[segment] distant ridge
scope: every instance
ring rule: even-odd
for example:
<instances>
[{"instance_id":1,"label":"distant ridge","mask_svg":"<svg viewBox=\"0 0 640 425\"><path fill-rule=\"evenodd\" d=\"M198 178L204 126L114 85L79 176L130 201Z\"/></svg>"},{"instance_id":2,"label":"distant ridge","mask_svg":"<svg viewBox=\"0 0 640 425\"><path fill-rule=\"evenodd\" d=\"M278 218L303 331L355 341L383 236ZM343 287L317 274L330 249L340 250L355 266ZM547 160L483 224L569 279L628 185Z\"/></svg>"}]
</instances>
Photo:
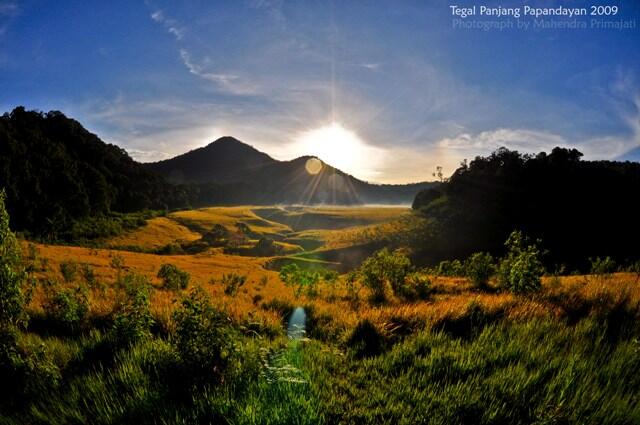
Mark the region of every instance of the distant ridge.
<instances>
[{"instance_id":1,"label":"distant ridge","mask_svg":"<svg viewBox=\"0 0 640 425\"><path fill-rule=\"evenodd\" d=\"M390 204L411 203L416 193L435 184L426 182L401 185L384 185L365 182L325 163L317 175L309 174L304 167L311 156L304 156L288 161L279 161L232 137L223 137L205 146L167 160L144 164L150 170L160 174L173 183L204 184L233 184L240 185L238 191L229 195L228 202L271 203L297 203L352 204L371 203Z\"/></svg>"},{"instance_id":2,"label":"distant ridge","mask_svg":"<svg viewBox=\"0 0 640 425\"><path fill-rule=\"evenodd\" d=\"M312 175L305 170L306 161L312 157L303 157L288 161L279 161L232 137L224 137L206 146L164 161L142 164L134 160L120 147L105 143L96 135L88 131L78 122L57 111L29 111L17 106L13 111L0 116L0 188L5 190L12 229L38 238L50 240L69 240L98 238L114 232L122 225L127 225L118 214L123 213L216 205L289 203L302 204L337 204L350 205L366 203L393 204L410 204L416 193L436 183L421 183L409 185L379 185L363 182L325 163L318 174Z\"/></svg>"},{"instance_id":3,"label":"distant ridge","mask_svg":"<svg viewBox=\"0 0 640 425\"><path fill-rule=\"evenodd\" d=\"M195 149L167 160L144 164L148 169L163 175L172 183L224 183L244 181L247 174L277 162L268 155L232 137L227 136L220 138L204 147Z\"/></svg>"}]
</instances>

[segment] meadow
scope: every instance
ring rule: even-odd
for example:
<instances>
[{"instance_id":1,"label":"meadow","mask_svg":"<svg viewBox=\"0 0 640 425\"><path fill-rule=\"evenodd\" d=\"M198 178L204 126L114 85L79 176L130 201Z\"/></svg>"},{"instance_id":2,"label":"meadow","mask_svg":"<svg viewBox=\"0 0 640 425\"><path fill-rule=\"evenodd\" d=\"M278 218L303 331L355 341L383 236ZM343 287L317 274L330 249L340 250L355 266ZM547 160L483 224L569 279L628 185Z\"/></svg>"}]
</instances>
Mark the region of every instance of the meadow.
<instances>
[{"instance_id":1,"label":"meadow","mask_svg":"<svg viewBox=\"0 0 640 425\"><path fill-rule=\"evenodd\" d=\"M233 423L242 424L283 423L584 424L632 424L640 422L640 274L635 267L620 269L604 259L593 260L592 274L543 273L535 288L505 286L500 277L506 263L513 273L522 259L536 266L533 246L513 243L513 251L502 259L476 258L424 268L412 265L403 234L411 231L421 219L405 208L265 207L240 206L181 211L149 219L146 225L104 241L100 247L49 245L20 241L21 258L11 266L24 271L22 313L3 334L1 408L0 423ZM304 338L289 338L286 323L296 307L303 307L306 317Z\"/></svg>"}]
</instances>

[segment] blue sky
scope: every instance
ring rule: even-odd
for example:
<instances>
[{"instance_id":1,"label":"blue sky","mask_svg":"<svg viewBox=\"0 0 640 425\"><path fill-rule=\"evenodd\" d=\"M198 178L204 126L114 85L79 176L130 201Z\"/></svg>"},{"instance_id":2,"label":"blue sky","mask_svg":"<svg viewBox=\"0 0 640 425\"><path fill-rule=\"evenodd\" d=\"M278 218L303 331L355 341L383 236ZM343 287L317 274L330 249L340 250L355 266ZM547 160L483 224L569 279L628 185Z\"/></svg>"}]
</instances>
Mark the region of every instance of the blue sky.
<instances>
[{"instance_id":1,"label":"blue sky","mask_svg":"<svg viewBox=\"0 0 640 425\"><path fill-rule=\"evenodd\" d=\"M360 150L345 150L359 158L330 157L347 171L366 180L397 183L429 179L437 164L450 174L460 161L505 146L524 151L550 150L555 145L576 146L589 158L616 158L640 145L640 2L619 1L620 13L609 20L636 19L636 29L476 30L453 28L449 2L360 0L328 1L246 0L220 1L0 1L0 110L7 111L18 105L41 110L57 109L75 118L106 141L123 146L136 160L147 161L166 158L208 143L223 135L232 135L280 159L290 159L311 146L299 143L311 132L335 122L359 143ZM559 2L542 0L474 2L491 6L554 6ZM570 5L587 7L590 3L577 0Z\"/></svg>"}]
</instances>

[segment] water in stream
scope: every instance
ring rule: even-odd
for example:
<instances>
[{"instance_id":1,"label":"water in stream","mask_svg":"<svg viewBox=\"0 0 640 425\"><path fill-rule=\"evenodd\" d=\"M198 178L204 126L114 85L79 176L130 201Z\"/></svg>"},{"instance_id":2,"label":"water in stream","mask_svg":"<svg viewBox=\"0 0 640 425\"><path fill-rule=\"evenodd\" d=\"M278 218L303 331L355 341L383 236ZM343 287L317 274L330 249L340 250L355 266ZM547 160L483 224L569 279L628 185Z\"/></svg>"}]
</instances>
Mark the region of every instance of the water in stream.
<instances>
[{"instance_id":1,"label":"water in stream","mask_svg":"<svg viewBox=\"0 0 640 425\"><path fill-rule=\"evenodd\" d=\"M292 313L288 321L287 332L288 338L297 340L304 338L305 334L306 314L304 308L298 306Z\"/></svg>"}]
</instances>

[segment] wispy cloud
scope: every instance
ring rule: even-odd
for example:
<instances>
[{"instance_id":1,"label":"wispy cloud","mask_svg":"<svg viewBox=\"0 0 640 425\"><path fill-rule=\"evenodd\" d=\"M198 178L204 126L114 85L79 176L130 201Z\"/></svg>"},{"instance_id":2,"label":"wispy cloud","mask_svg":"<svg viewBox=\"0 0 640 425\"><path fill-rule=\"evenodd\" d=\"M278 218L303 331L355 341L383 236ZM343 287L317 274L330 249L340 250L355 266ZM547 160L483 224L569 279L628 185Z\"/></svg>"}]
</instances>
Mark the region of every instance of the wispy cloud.
<instances>
[{"instance_id":1,"label":"wispy cloud","mask_svg":"<svg viewBox=\"0 0 640 425\"><path fill-rule=\"evenodd\" d=\"M215 83L217 87L226 92L237 95L249 95L257 93L257 86L242 80L238 75L230 74L223 74L206 71L204 67L194 62L186 49L180 49L180 56L185 66L189 71L192 74L209 81Z\"/></svg>"},{"instance_id":2,"label":"wispy cloud","mask_svg":"<svg viewBox=\"0 0 640 425\"><path fill-rule=\"evenodd\" d=\"M221 73L210 70L211 66L210 60L206 60L201 63L195 61L186 46L179 49L180 58L187 70L193 75L215 84L215 86L219 91L234 95L252 95L257 93L257 86L232 73ZM187 28L181 25L177 20L167 16L163 10L157 9L150 14L151 19L155 22L164 26L167 31L174 36L177 41L184 45L186 44L185 36L187 32ZM269 5L265 4L256 7L266 7Z\"/></svg>"},{"instance_id":3,"label":"wispy cloud","mask_svg":"<svg viewBox=\"0 0 640 425\"><path fill-rule=\"evenodd\" d=\"M369 70L374 71L378 70L381 66L381 64L379 63L363 63L358 65Z\"/></svg>"},{"instance_id":4,"label":"wispy cloud","mask_svg":"<svg viewBox=\"0 0 640 425\"><path fill-rule=\"evenodd\" d=\"M171 34L179 41L183 40L186 32L186 28L182 26L174 19L166 17L162 10L157 10L150 14L152 20L158 23L163 25L167 31Z\"/></svg>"}]
</instances>

